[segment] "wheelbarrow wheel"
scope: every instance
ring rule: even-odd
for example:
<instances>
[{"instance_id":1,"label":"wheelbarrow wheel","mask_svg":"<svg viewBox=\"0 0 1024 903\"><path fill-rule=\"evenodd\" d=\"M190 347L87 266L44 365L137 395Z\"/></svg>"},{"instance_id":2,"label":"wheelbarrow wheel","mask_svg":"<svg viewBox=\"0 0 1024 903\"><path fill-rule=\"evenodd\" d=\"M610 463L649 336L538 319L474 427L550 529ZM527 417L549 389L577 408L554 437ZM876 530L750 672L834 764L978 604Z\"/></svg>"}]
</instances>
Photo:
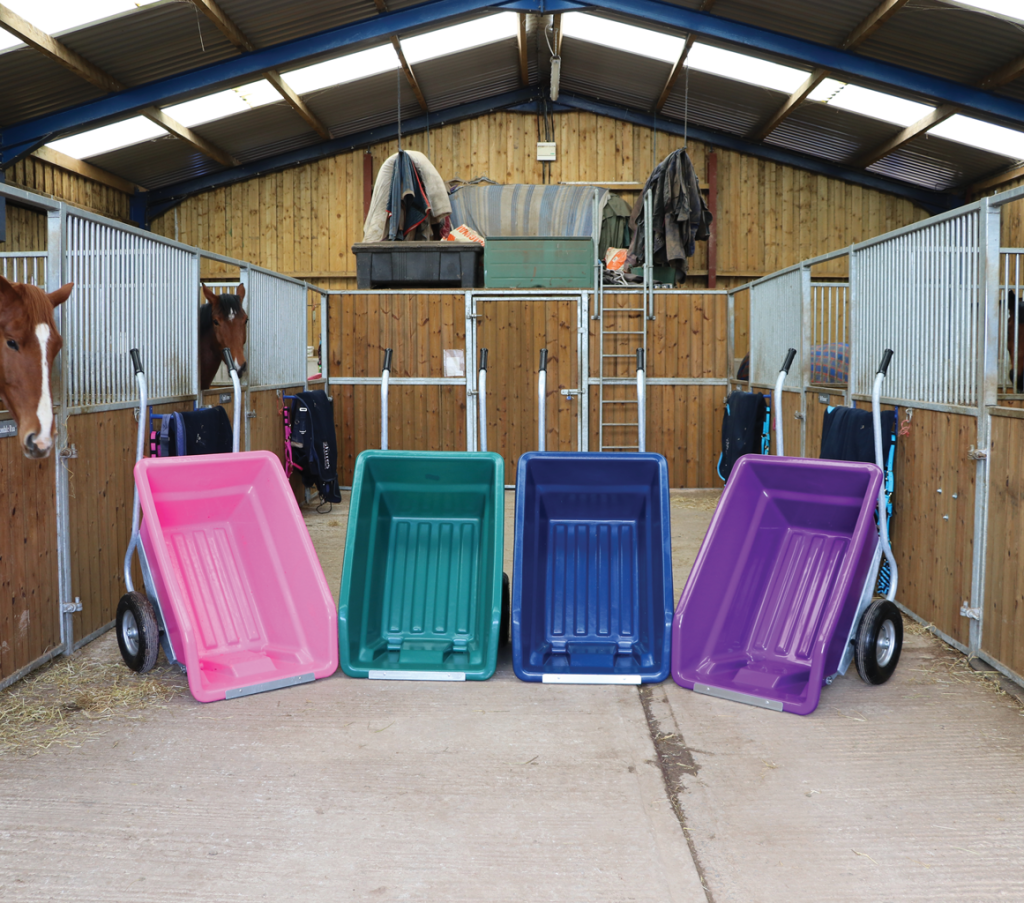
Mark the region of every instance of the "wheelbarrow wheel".
<instances>
[{"instance_id":1,"label":"wheelbarrow wheel","mask_svg":"<svg viewBox=\"0 0 1024 903\"><path fill-rule=\"evenodd\" d=\"M119 649L127 666L137 673L145 673L151 670L156 663L159 646L159 633L155 613L152 605L145 595L135 592L128 592L120 599L117 609L115 626Z\"/></svg>"},{"instance_id":2,"label":"wheelbarrow wheel","mask_svg":"<svg viewBox=\"0 0 1024 903\"><path fill-rule=\"evenodd\" d=\"M510 591L510 581L507 573L503 573L502 578L501 610L499 640L499 647L504 647L508 645L510 641L511 606Z\"/></svg>"},{"instance_id":3,"label":"wheelbarrow wheel","mask_svg":"<svg viewBox=\"0 0 1024 903\"><path fill-rule=\"evenodd\" d=\"M896 668L900 657L903 635L903 625L901 613L894 603L885 599L876 599L862 616L857 634L856 651L856 666L861 677L867 684L880 685L889 680Z\"/></svg>"}]
</instances>

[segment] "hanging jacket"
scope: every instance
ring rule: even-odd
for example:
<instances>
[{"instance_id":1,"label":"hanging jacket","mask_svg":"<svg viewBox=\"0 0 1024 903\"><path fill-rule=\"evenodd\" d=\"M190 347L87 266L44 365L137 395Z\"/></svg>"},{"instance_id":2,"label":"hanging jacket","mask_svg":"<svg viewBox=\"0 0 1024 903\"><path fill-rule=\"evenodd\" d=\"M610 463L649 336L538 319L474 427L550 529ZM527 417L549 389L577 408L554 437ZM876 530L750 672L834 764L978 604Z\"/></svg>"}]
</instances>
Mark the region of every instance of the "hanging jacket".
<instances>
[{"instance_id":1,"label":"hanging jacket","mask_svg":"<svg viewBox=\"0 0 1024 903\"><path fill-rule=\"evenodd\" d=\"M688 271L688 259L694 255L696 241L705 241L709 238L712 216L703 199L692 163L683 148L671 153L657 166L648 179L634 206L630 220L633 235L626 266L642 264L650 254L654 265L669 265L676 269L678 281L684 282ZM645 248L644 198L649 189L652 193L652 249Z\"/></svg>"},{"instance_id":2,"label":"hanging jacket","mask_svg":"<svg viewBox=\"0 0 1024 903\"><path fill-rule=\"evenodd\" d=\"M303 483L308 487L315 485L323 501L335 503L342 501L337 476L337 447L334 424L332 399L321 389L297 394L292 403L290 411L292 458L297 468L301 470Z\"/></svg>"}]
</instances>

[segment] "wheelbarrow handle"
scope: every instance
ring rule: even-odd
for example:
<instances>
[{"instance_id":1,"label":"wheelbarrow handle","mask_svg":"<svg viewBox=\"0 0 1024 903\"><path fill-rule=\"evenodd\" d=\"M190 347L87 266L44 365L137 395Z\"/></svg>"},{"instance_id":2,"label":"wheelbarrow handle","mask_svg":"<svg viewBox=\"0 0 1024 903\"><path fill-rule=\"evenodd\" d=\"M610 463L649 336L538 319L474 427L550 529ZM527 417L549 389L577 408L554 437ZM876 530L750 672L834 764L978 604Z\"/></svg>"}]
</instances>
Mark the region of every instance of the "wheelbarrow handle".
<instances>
[{"instance_id":1,"label":"wheelbarrow handle","mask_svg":"<svg viewBox=\"0 0 1024 903\"><path fill-rule=\"evenodd\" d=\"M877 372L883 376L887 376L887 371L894 353L892 349L886 349L883 353L882 359Z\"/></svg>"},{"instance_id":2,"label":"wheelbarrow handle","mask_svg":"<svg viewBox=\"0 0 1024 903\"><path fill-rule=\"evenodd\" d=\"M480 351L480 358L479 369L483 371L487 371L488 355L488 349L483 347Z\"/></svg>"},{"instance_id":3,"label":"wheelbarrow handle","mask_svg":"<svg viewBox=\"0 0 1024 903\"><path fill-rule=\"evenodd\" d=\"M385 350L385 355L383 367L382 369L386 371L390 371L391 369L393 351L390 347Z\"/></svg>"},{"instance_id":4,"label":"wheelbarrow handle","mask_svg":"<svg viewBox=\"0 0 1024 903\"><path fill-rule=\"evenodd\" d=\"M796 349L789 348L784 363L781 369L783 372L788 374L796 355Z\"/></svg>"},{"instance_id":5,"label":"wheelbarrow handle","mask_svg":"<svg viewBox=\"0 0 1024 903\"><path fill-rule=\"evenodd\" d=\"M230 372L236 369L231 352L229 348L224 348L222 351L222 355L229 372Z\"/></svg>"},{"instance_id":6,"label":"wheelbarrow handle","mask_svg":"<svg viewBox=\"0 0 1024 903\"><path fill-rule=\"evenodd\" d=\"M540 371L546 371L548 359L548 350L544 347L540 352L540 365L539 367Z\"/></svg>"},{"instance_id":7,"label":"wheelbarrow handle","mask_svg":"<svg viewBox=\"0 0 1024 903\"><path fill-rule=\"evenodd\" d=\"M129 353L130 353L135 375L143 372L143 368L140 355L138 349L131 349Z\"/></svg>"},{"instance_id":8,"label":"wheelbarrow handle","mask_svg":"<svg viewBox=\"0 0 1024 903\"><path fill-rule=\"evenodd\" d=\"M644 354L644 350L641 348L636 348L636 370L645 370Z\"/></svg>"}]
</instances>

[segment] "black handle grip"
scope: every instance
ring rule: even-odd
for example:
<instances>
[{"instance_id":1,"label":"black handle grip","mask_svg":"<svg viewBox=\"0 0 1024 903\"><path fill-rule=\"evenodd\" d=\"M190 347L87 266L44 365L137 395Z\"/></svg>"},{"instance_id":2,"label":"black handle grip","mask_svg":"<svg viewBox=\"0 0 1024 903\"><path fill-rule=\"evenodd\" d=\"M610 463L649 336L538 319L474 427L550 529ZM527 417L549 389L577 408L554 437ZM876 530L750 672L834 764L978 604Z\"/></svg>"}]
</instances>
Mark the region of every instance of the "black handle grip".
<instances>
[{"instance_id":1,"label":"black handle grip","mask_svg":"<svg viewBox=\"0 0 1024 903\"><path fill-rule=\"evenodd\" d=\"M131 349L130 353L135 375L137 375L143 371L140 354L138 349Z\"/></svg>"},{"instance_id":2,"label":"black handle grip","mask_svg":"<svg viewBox=\"0 0 1024 903\"><path fill-rule=\"evenodd\" d=\"M488 349L483 347L480 351L480 356L479 369L483 371L487 371L488 353Z\"/></svg>"},{"instance_id":3,"label":"black handle grip","mask_svg":"<svg viewBox=\"0 0 1024 903\"><path fill-rule=\"evenodd\" d=\"M222 351L222 356L228 368L229 372L236 369L230 349L224 348Z\"/></svg>"},{"instance_id":4,"label":"black handle grip","mask_svg":"<svg viewBox=\"0 0 1024 903\"><path fill-rule=\"evenodd\" d=\"M385 350L385 355L383 367L383 370L390 372L391 368L392 359L393 351L390 347Z\"/></svg>"},{"instance_id":5,"label":"black handle grip","mask_svg":"<svg viewBox=\"0 0 1024 903\"><path fill-rule=\"evenodd\" d=\"M786 358L781 371L788 374L788 373L796 355L796 349L792 348L788 349Z\"/></svg>"},{"instance_id":6,"label":"black handle grip","mask_svg":"<svg viewBox=\"0 0 1024 903\"><path fill-rule=\"evenodd\" d=\"M641 347L636 350L636 360L637 370L645 370L644 361L644 351Z\"/></svg>"},{"instance_id":7,"label":"black handle grip","mask_svg":"<svg viewBox=\"0 0 1024 903\"><path fill-rule=\"evenodd\" d=\"M887 375L887 371L893 356L893 352L892 349L886 349L883 353L882 360L877 372L885 376Z\"/></svg>"},{"instance_id":8,"label":"black handle grip","mask_svg":"<svg viewBox=\"0 0 1024 903\"><path fill-rule=\"evenodd\" d=\"M540 371L546 371L548 358L548 351L546 348L540 350Z\"/></svg>"}]
</instances>

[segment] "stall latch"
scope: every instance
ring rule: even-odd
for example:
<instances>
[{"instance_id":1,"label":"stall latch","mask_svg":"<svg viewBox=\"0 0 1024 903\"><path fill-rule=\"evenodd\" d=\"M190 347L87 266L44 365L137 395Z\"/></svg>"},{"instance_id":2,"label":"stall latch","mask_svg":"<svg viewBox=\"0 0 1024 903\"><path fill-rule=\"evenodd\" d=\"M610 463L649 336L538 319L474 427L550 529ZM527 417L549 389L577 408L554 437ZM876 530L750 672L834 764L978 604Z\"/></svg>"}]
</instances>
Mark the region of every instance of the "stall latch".
<instances>
[{"instance_id":1,"label":"stall latch","mask_svg":"<svg viewBox=\"0 0 1024 903\"><path fill-rule=\"evenodd\" d=\"M581 394L581 390L577 389L562 389L560 391L562 395L570 399Z\"/></svg>"},{"instance_id":2,"label":"stall latch","mask_svg":"<svg viewBox=\"0 0 1024 903\"><path fill-rule=\"evenodd\" d=\"M969 602L965 601L962 604L960 611L960 616L976 620L980 622L982 617L982 609L970 607Z\"/></svg>"}]
</instances>

